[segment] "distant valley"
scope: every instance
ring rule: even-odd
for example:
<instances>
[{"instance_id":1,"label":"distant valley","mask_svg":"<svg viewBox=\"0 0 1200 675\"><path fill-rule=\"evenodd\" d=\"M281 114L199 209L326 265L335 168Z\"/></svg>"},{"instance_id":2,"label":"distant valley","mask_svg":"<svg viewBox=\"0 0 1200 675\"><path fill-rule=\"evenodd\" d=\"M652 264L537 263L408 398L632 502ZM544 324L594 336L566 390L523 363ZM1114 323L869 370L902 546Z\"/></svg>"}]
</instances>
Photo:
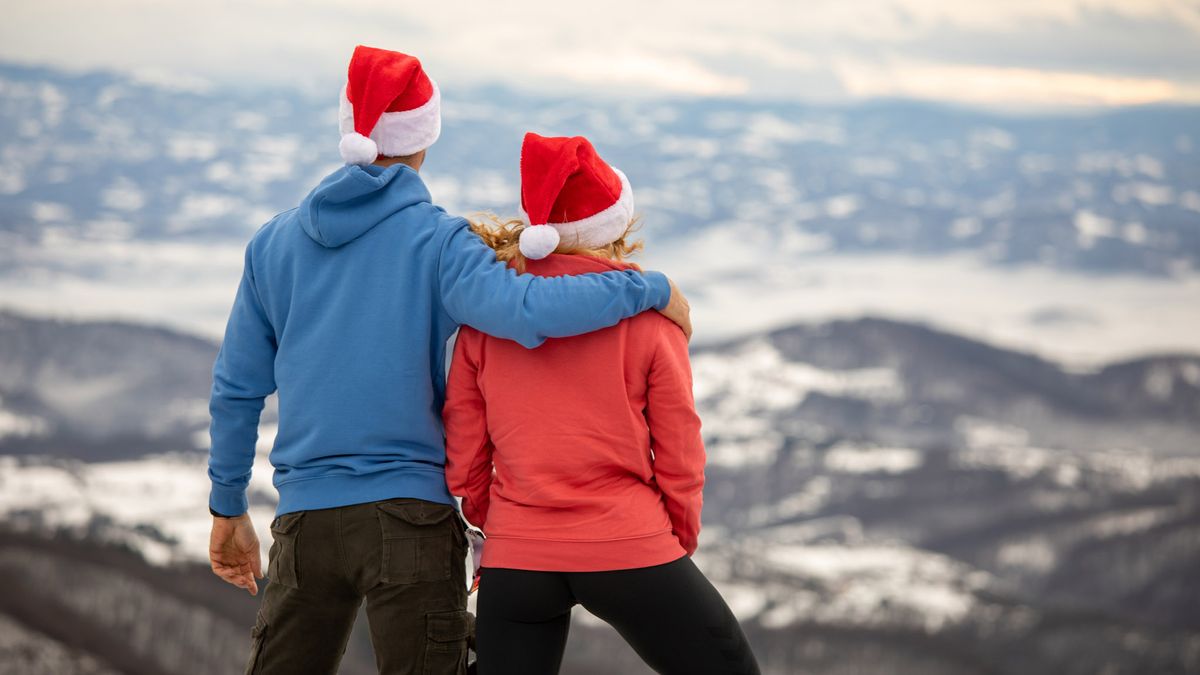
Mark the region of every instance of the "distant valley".
<instances>
[{"instance_id":1,"label":"distant valley","mask_svg":"<svg viewBox=\"0 0 1200 675\"><path fill-rule=\"evenodd\" d=\"M693 364L710 461L700 562L746 624L768 673L841 673L850 665L899 673L1091 673L1110 663L1126 672L1187 673L1200 667L1200 578L1200 355L1153 356L1074 375L1039 357L1011 352L917 325L873 318L791 327L694 351ZM203 405L214 344L170 331L133 325L74 323L4 314L0 332L4 435L0 442L0 509L6 529L23 544L6 546L0 565L17 578L100 572L67 571L113 547L137 553L122 559L120 574L142 578L141 564L181 572L203 560L207 534L202 418L173 413ZM103 435L80 435L104 404L62 406L44 390L92 389L119 372L136 392L142 415L115 416ZM631 674L640 668L610 630L581 615L565 672L603 672L608 658ZM26 583L20 606L0 607L43 650L80 659L90 644L42 633L31 605L79 601L55 595L60 584ZM235 642L249 603L219 589L179 600L223 615L212 627ZM274 506L265 454L260 456L251 490L252 512L263 534ZM148 671L108 662L124 672L180 672L147 647L129 647ZM109 621L81 607L71 615L98 631ZM96 453L123 438L137 438L121 458ZM71 364L101 354L107 367L88 370ZM10 408L8 401L40 402Z\"/></svg>"}]
</instances>

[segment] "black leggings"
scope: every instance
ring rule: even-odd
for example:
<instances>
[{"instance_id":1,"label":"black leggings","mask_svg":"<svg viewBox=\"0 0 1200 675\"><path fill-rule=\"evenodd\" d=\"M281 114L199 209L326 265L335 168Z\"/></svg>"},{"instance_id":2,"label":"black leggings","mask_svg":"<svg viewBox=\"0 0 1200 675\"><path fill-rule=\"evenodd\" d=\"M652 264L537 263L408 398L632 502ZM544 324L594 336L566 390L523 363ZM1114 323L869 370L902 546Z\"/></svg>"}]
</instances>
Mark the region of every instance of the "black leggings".
<instances>
[{"instance_id":1,"label":"black leggings","mask_svg":"<svg viewBox=\"0 0 1200 675\"><path fill-rule=\"evenodd\" d=\"M645 568L600 572L546 572L491 568L482 571L477 610L477 651L479 675L553 675L559 670L568 636L571 609L577 603L614 627L648 665L659 673L670 675L758 675L759 669L742 629L718 592L687 557L666 564Z\"/></svg>"}]
</instances>

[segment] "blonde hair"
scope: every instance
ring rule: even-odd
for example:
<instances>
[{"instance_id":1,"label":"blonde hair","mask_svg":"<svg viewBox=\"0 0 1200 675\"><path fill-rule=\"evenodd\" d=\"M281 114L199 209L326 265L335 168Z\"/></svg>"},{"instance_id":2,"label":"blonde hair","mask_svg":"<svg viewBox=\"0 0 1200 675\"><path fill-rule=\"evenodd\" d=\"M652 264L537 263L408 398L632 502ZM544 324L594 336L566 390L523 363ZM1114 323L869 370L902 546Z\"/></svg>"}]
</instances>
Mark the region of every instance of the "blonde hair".
<instances>
[{"instance_id":1,"label":"blonde hair","mask_svg":"<svg viewBox=\"0 0 1200 675\"><path fill-rule=\"evenodd\" d=\"M469 218L470 228L490 247L496 251L497 259L503 262L511 264L518 273L525 273L526 259L519 249L519 241L521 233L528 225L523 220L516 218L503 219L491 213L479 213ZM564 240L558 246L555 253L589 255L621 261L641 250L645 244L641 240L627 241L628 237L640 227L639 218L635 216L630 222L625 231L618 239L604 246L593 248L574 246Z\"/></svg>"}]
</instances>

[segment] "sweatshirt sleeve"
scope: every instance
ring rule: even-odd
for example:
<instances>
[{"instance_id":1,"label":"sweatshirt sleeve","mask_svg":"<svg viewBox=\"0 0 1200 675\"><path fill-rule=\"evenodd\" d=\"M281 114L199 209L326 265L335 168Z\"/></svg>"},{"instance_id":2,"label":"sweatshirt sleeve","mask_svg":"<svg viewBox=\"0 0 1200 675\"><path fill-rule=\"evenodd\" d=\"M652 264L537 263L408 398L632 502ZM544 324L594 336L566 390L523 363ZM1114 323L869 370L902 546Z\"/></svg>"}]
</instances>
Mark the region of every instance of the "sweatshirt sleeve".
<instances>
[{"instance_id":1,"label":"sweatshirt sleeve","mask_svg":"<svg viewBox=\"0 0 1200 675\"><path fill-rule=\"evenodd\" d=\"M703 496L705 453L700 431L701 421L695 410L687 342L683 333L663 320L660 324L648 379L646 416L651 438L655 479L663 494L674 532L689 556L695 552L700 531Z\"/></svg>"},{"instance_id":2,"label":"sweatshirt sleeve","mask_svg":"<svg viewBox=\"0 0 1200 675\"><path fill-rule=\"evenodd\" d=\"M210 401L211 424L210 429L211 444L208 473L212 484L209 505L212 510L226 516L240 515L247 510L246 490L254 461L259 419L266 397L275 391L274 366L276 343L274 331L268 320L258 295L248 246L244 270L222 344L213 369L213 383Z\"/></svg>"},{"instance_id":3,"label":"sweatshirt sleeve","mask_svg":"<svg viewBox=\"0 0 1200 675\"><path fill-rule=\"evenodd\" d=\"M490 503L490 490L493 479L492 457L494 448L487 429L485 401L477 383L478 366L476 349L480 335L468 328L461 331L455 345L454 355L447 382L447 392L443 415L446 437L446 479L450 493L463 498L463 513L470 523L480 528L484 528Z\"/></svg>"},{"instance_id":4,"label":"sweatshirt sleeve","mask_svg":"<svg viewBox=\"0 0 1200 675\"><path fill-rule=\"evenodd\" d=\"M513 340L528 348L537 347L548 338L573 336L604 328L649 309L665 308L670 298L670 284L662 273L630 270L549 278L518 274L496 259L495 252L470 230L466 221L458 218L459 222L445 241L440 254L438 273L442 304L453 320L494 336Z\"/></svg>"}]
</instances>

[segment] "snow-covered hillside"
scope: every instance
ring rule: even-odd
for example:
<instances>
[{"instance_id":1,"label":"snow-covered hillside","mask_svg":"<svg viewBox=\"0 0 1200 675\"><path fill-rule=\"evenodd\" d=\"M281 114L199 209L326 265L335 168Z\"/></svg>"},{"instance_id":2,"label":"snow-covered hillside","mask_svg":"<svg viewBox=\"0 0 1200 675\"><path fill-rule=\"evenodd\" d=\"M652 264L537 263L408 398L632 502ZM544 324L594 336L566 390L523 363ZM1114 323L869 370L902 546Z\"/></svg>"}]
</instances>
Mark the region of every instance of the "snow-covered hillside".
<instances>
[{"instance_id":1,"label":"snow-covered hillside","mask_svg":"<svg viewBox=\"0 0 1200 675\"><path fill-rule=\"evenodd\" d=\"M446 93L445 131L423 171L437 202L463 214L484 208L512 214L517 200L517 153L523 131L587 135L632 179L648 245L646 264L670 272L693 297L699 341L722 340L788 324L867 315L926 321L959 333L1085 366L1153 351L1200 350L1200 235L1200 115L1189 109L1136 109L1083 118L1034 117L1017 119L897 102L829 109L788 103L715 100L601 102L543 98L492 89ZM333 117L336 100L279 89L268 100L239 91L180 92L113 74L76 74L0 64L0 304L32 313L123 318L170 324L218 338L230 305L246 240L268 217L293 205L338 162Z\"/></svg>"},{"instance_id":2,"label":"snow-covered hillside","mask_svg":"<svg viewBox=\"0 0 1200 675\"><path fill-rule=\"evenodd\" d=\"M704 529L697 558L754 638L768 672L822 671L814 653L783 648L804 636L821 635L820 649L836 649L843 639L878 650L868 663L894 663L894 672L927 672L926 658L945 665L947 644L980 655L947 671L1050 672L1060 655L1072 653L1055 627L1091 612L1087 640L1124 636L1098 663L1139 667L1156 662L1172 673L1199 666L1186 645L1200 642L1196 576L1200 553L1200 356L1157 357L1110 365L1088 373L1068 372L1052 362L909 324L868 319L797 326L695 351L696 393L709 453ZM66 454L0 457L0 529L129 547L160 568L205 561L209 519L204 454L163 447L151 454L117 461L83 462ZM251 488L251 512L265 540L275 501L266 453L275 433L265 425ZM612 635L583 615L577 626L592 644L607 644ZM1024 666L997 650L1005 643L1040 653ZM128 348L140 354L135 327L108 326L126 336ZM55 324L62 335L89 335L79 324ZM145 337L172 344L171 334L148 330ZM895 635L906 635L907 652L888 645ZM1061 672L1093 672L1088 661ZM161 357L183 358L170 348Z\"/></svg>"}]
</instances>

